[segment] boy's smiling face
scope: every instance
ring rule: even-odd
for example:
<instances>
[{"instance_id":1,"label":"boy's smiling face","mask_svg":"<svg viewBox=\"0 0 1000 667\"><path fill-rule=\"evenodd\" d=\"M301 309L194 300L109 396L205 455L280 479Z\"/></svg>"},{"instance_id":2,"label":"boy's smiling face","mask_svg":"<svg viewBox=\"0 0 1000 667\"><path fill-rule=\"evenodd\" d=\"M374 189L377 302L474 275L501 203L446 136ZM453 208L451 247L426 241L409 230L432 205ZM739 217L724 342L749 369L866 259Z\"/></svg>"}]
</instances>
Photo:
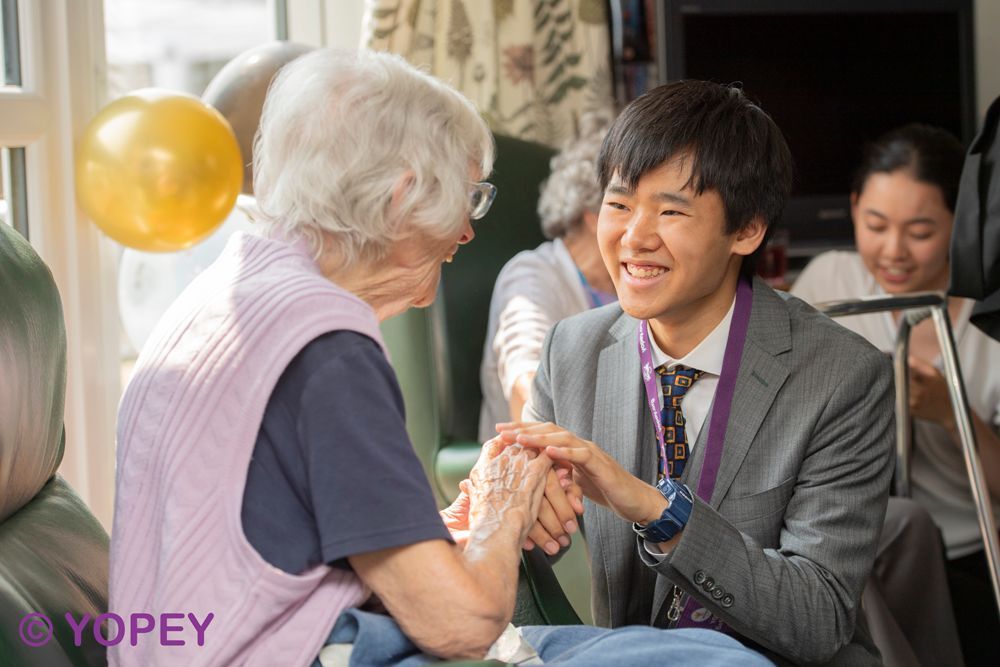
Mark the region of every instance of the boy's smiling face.
<instances>
[{"instance_id":1,"label":"boy's smiling face","mask_svg":"<svg viewBox=\"0 0 1000 667\"><path fill-rule=\"evenodd\" d=\"M650 320L656 334L657 323L670 327L687 322L695 323L721 320L731 304L742 257L753 251L761 241L749 239L746 232L726 233L725 207L717 191L710 189L698 195L690 184L690 160L683 156L666 162L642 176L634 190L630 191L615 174L607 187L599 216L598 239L604 262L614 282L622 308L634 318ZM731 283L732 289L722 288Z\"/></svg>"}]
</instances>

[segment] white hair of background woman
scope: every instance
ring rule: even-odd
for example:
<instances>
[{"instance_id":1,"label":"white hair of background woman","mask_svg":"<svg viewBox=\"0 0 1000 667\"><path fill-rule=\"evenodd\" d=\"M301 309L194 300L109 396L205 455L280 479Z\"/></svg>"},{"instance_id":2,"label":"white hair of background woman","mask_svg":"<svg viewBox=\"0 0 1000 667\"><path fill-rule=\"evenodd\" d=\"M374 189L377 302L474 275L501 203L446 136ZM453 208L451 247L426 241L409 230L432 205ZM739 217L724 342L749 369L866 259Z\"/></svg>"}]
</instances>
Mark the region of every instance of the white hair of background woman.
<instances>
[{"instance_id":1,"label":"white hair of background woman","mask_svg":"<svg viewBox=\"0 0 1000 667\"><path fill-rule=\"evenodd\" d=\"M281 69L268 91L254 147L254 189L258 203L258 220L281 233L305 233L319 254L323 249L321 230L335 237L339 255L345 263L383 258L391 242L418 231L437 241L453 237L469 217L470 178L491 173L494 154L492 134L472 104L463 95L393 54L362 50L355 52L319 48ZM413 176L408 188L398 190L409 172ZM390 206L395 191L399 194L395 206Z\"/></svg>"},{"instance_id":2,"label":"white hair of background woman","mask_svg":"<svg viewBox=\"0 0 1000 667\"><path fill-rule=\"evenodd\" d=\"M585 211L597 211L603 198L603 193L600 189L597 170L597 159L605 136L615 117L610 113L593 111L583 114L580 119L579 136L566 144L550 162L550 176L542 185L537 209L541 220L543 234L550 239L563 237L580 222Z\"/></svg>"}]
</instances>

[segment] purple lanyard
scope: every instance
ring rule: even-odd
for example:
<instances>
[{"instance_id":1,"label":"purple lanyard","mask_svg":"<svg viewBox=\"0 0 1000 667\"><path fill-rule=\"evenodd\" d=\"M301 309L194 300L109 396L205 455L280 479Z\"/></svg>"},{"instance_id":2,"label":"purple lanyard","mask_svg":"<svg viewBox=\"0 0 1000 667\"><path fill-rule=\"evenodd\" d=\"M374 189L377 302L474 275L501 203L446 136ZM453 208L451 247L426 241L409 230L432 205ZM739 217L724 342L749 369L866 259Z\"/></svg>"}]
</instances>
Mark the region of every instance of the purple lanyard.
<instances>
[{"instance_id":1,"label":"purple lanyard","mask_svg":"<svg viewBox=\"0 0 1000 667\"><path fill-rule=\"evenodd\" d=\"M753 291L749 280L741 278L737 287L734 313L724 355L722 370L713 405L706 442L706 451L697 488L697 496L709 503L714 490L721 461L728 421L735 391L735 387L749 324ZM654 372L647 321L642 321L639 328L638 341L641 368L649 407L654 425L660 424L661 394ZM730 633L728 626L706 610L693 598L688 598L675 627L702 627ZM664 437L661 428L655 428L661 461L666 461ZM680 591L675 586L675 602L680 602Z\"/></svg>"},{"instance_id":2,"label":"purple lanyard","mask_svg":"<svg viewBox=\"0 0 1000 667\"><path fill-rule=\"evenodd\" d=\"M725 351L721 375L717 388L709 425L706 452L696 494L708 503L713 492L721 459L726 431L748 327L752 302L752 288L748 280L742 278L737 285L736 301ZM638 342L641 368L649 409L655 425L660 424L662 403L661 392L655 376L647 322L642 320L639 327ZM666 461L664 436L661 428L655 428L661 460Z\"/></svg>"}]
</instances>

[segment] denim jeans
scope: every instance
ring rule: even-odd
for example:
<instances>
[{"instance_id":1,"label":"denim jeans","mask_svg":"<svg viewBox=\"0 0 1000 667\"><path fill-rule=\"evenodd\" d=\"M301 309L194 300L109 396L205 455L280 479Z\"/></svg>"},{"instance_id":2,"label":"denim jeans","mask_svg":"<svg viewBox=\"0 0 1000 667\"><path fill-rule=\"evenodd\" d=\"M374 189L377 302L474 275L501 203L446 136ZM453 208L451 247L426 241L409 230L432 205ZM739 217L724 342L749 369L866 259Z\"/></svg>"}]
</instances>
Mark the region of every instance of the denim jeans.
<instances>
[{"instance_id":1,"label":"denim jeans","mask_svg":"<svg viewBox=\"0 0 1000 667\"><path fill-rule=\"evenodd\" d=\"M520 628L521 634L535 649L546 665L569 665L585 667L668 665L672 667L717 667L734 665L752 667L773 665L770 661L726 635L711 630L697 629L663 630L645 626L631 626L614 629L578 625L574 626L527 626ZM438 663L438 659L423 653L406 637L390 617L349 608L340 616L326 644L353 644L349 665L368 667L398 666L409 667ZM321 665L317 658L314 667Z\"/></svg>"}]
</instances>

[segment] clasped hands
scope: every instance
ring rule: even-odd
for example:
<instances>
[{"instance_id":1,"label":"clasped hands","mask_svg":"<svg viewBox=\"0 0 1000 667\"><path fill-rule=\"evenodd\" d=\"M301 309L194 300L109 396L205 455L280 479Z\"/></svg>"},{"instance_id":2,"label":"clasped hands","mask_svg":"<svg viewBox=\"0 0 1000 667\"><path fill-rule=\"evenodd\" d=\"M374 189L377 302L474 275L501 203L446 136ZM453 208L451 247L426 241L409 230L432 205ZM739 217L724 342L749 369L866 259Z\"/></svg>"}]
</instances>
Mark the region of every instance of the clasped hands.
<instances>
[{"instance_id":1,"label":"clasped hands","mask_svg":"<svg viewBox=\"0 0 1000 667\"><path fill-rule=\"evenodd\" d=\"M552 460L553 466L547 473L542 501L535 521L529 532L523 547L529 550L538 546L551 556L570 544L570 536L579 530L577 517L583 514L583 495L610 509L625 520L645 524L658 518L668 504L661 494L652 486L638 479L623 469L614 459L598 446L552 423L524 422L508 422L497 425L498 436L484 445L484 450L495 456L506 447L516 445ZM471 491L473 480L464 480L460 486L465 497ZM461 503L461 496L452 508ZM441 515L451 512L451 507Z\"/></svg>"}]
</instances>

